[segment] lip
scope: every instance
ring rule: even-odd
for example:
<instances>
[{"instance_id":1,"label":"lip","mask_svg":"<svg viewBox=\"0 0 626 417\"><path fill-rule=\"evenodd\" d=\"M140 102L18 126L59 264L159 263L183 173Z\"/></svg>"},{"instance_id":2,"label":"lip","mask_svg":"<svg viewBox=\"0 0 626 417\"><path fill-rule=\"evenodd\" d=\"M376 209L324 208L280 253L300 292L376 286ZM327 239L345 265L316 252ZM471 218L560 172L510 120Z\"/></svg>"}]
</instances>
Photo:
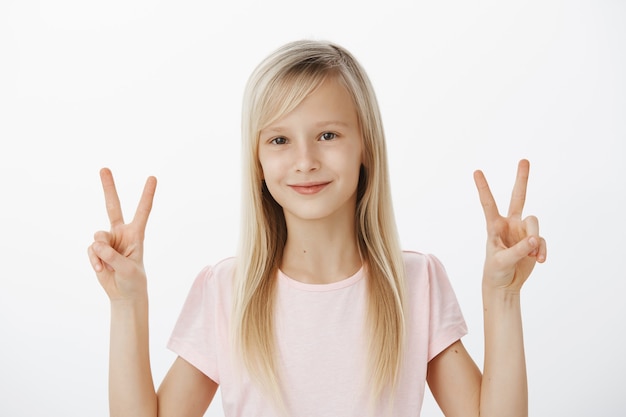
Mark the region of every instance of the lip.
<instances>
[{"instance_id":1,"label":"lip","mask_svg":"<svg viewBox=\"0 0 626 417\"><path fill-rule=\"evenodd\" d=\"M295 191L300 194L307 195L312 195L317 193L324 189L331 182L312 182L310 183L306 183L292 184L288 185Z\"/></svg>"}]
</instances>

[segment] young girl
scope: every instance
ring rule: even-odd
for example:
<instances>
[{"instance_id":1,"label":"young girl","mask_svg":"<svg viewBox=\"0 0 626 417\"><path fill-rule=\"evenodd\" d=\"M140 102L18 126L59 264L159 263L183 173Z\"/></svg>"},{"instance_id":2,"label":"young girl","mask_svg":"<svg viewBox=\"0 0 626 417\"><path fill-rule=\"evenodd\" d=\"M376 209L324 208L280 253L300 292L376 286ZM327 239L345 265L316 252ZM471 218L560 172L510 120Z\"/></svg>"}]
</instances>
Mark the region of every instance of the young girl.
<instances>
[{"instance_id":1,"label":"young girl","mask_svg":"<svg viewBox=\"0 0 626 417\"><path fill-rule=\"evenodd\" d=\"M465 323L443 267L434 256L400 250L391 202L384 135L374 92L363 69L347 50L327 42L299 41L281 47L258 66L248 82L243 105L243 214L238 255L201 271L194 283L168 345L178 356L157 392L152 381L148 349L148 306L146 278L143 267L143 238L156 186L155 177L148 178L134 220L125 225L111 172L105 168L100 173L112 230L97 232L88 251L91 263L111 302L110 393L111 416L202 416L220 385L225 416L419 416L426 381L445 416L527 416L527 392L519 291L536 263L545 261L546 245L534 216L521 219L530 164L524 160L520 162L507 217L500 215L483 174L477 170L474 177L487 222L488 237L483 279L485 354L482 376L460 340L466 333Z\"/></svg>"}]
</instances>

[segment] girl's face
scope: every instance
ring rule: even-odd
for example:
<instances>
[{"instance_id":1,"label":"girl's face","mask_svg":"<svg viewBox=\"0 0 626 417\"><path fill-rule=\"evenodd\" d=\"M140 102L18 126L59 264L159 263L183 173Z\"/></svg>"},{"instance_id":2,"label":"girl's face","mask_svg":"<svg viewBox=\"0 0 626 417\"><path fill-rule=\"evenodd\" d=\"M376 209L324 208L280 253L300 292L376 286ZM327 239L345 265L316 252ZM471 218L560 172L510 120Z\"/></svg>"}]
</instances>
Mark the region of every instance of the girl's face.
<instances>
[{"instance_id":1,"label":"girl's face","mask_svg":"<svg viewBox=\"0 0 626 417\"><path fill-rule=\"evenodd\" d=\"M356 207L356 193L362 159L362 139L356 110L348 91L336 80L330 77L292 111L261 131L258 153L264 180L272 196L283 208L287 225L292 219L315 220L330 218L353 221Z\"/></svg>"}]
</instances>

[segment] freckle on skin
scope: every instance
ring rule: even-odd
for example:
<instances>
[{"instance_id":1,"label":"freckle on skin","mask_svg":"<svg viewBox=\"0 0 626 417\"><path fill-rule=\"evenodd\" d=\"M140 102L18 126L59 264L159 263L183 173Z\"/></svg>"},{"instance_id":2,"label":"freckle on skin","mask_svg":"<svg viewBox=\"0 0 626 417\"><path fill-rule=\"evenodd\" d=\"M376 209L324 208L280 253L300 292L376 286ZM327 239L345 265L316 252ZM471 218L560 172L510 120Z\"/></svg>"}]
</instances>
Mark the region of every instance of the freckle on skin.
<instances>
[{"instance_id":1,"label":"freckle on skin","mask_svg":"<svg viewBox=\"0 0 626 417\"><path fill-rule=\"evenodd\" d=\"M458 350L456 349L454 349L454 353L458 353Z\"/></svg>"}]
</instances>

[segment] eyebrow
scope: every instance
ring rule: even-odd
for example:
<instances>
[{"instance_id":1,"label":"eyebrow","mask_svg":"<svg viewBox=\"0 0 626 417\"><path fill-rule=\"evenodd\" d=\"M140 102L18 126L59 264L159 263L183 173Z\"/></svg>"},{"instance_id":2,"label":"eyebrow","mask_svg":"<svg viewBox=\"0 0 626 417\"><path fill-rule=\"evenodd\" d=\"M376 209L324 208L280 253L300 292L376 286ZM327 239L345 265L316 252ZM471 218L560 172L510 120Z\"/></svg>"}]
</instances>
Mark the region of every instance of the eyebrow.
<instances>
[{"instance_id":1,"label":"eyebrow","mask_svg":"<svg viewBox=\"0 0 626 417\"><path fill-rule=\"evenodd\" d=\"M319 128L320 127L332 126L334 125L344 127L349 127L349 124L342 121L324 121L317 123L315 126Z\"/></svg>"},{"instance_id":2,"label":"eyebrow","mask_svg":"<svg viewBox=\"0 0 626 417\"><path fill-rule=\"evenodd\" d=\"M349 124L342 121L330 120L332 121L322 121L315 124L314 127L319 128L327 127L332 126L349 127ZM275 127L270 127L262 129L261 133L265 134L274 133L283 133L288 130L284 127L280 126L273 126Z\"/></svg>"}]
</instances>

